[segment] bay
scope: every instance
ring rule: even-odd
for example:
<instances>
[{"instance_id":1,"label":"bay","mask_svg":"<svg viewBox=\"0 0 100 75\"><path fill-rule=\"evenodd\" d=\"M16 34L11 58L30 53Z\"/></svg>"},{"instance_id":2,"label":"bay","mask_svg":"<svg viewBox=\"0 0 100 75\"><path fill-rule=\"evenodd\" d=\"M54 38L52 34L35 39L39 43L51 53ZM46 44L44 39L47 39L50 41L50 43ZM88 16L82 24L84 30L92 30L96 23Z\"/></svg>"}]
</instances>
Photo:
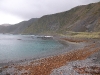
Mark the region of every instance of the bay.
<instances>
[{"instance_id":1,"label":"bay","mask_svg":"<svg viewBox=\"0 0 100 75\"><path fill-rule=\"evenodd\" d=\"M53 39L54 38L49 36L45 37L43 36L27 35L13 35L7 34L9 35L5 34L0 34L0 63L2 63L12 61L16 61L25 59L29 59L33 58L40 57L48 55L50 55L50 53L58 52L65 47L64 46L64 45L58 41Z\"/></svg>"}]
</instances>

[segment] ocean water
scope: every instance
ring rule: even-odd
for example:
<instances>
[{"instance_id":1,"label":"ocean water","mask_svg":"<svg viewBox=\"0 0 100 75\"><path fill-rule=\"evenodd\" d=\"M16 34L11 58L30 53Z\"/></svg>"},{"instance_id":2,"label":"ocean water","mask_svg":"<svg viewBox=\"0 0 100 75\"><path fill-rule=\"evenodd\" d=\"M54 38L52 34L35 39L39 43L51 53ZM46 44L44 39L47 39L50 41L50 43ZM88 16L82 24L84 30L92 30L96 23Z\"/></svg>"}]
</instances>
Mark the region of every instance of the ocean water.
<instances>
[{"instance_id":1,"label":"ocean water","mask_svg":"<svg viewBox=\"0 0 100 75\"><path fill-rule=\"evenodd\" d=\"M6 35L0 34L0 63L12 61L22 60L24 59L28 59L35 58L35 57L48 55L52 52L53 54L53 52L57 52L61 50L61 49L65 46L62 44L58 41L51 38L41 38L40 36L28 35Z\"/></svg>"}]
</instances>

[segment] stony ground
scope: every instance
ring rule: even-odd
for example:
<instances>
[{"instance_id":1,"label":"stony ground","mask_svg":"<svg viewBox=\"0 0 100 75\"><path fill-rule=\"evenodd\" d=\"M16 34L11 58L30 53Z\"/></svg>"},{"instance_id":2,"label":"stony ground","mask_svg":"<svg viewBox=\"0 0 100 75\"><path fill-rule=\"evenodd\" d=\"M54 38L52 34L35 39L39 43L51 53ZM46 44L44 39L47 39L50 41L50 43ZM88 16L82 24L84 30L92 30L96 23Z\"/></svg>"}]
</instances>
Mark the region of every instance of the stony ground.
<instances>
[{"instance_id":1,"label":"stony ground","mask_svg":"<svg viewBox=\"0 0 100 75\"><path fill-rule=\"evenodd\" d=\"M100 75L100 64L96 64L92 62L92 59L88 59L84 60L79 60L70 62L64 66L61 67L56 69L52 70L52 73L49 75Z\"/></svg>"},{"instance_id":2,"label":"stony ground","mask_svg":"<svg viewBox=\"0 0 100 75\"><path fill-rule=\"evenodd\" d=\"M97 73L100 75L100 73L96 71L99 71L100 71L99 66L96 66L99 64L94 64L89 60L91 59L87 59L89 56L99 51L100 51L100 47L95 44L96 43L92 43L88 45L81 49L74 50L73 52L73 50L63 54L49 57L48 58L38 59L34 61L27 61L23 63L8 65L10 66L4 66L4 67L0 69L0 74L3 75L88 75L86 74L91 75L91 73L94 73L94 75L97 75ZM88 64L91 63L91 65ZM95 71L93 71L94 69ZM88 60L85 60L86 59Z\"/></svg>"}]
</instances>

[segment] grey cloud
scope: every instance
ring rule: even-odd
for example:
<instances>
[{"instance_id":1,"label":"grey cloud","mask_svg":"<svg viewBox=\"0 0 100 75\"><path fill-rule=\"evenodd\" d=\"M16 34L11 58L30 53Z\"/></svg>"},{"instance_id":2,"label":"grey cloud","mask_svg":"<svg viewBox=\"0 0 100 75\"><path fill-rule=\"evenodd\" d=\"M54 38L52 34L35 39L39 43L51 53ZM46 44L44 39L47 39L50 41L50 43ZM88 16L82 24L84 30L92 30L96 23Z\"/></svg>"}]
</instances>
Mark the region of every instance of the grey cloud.
<instances>
[{"instance_id":1,"label":"grey cloud","mask_svg":"<svg viewBox=\"0 0 100 75\"><path fill-rule=\"evenodd\" d=\"M25 19L40 17L47 14L51 14L59 12L66 11L72 8L73 7L77 6L78 5L88 4L89 3L96 2L100 1L100 0L0 0L0 11L4 11L9 13L15 15L19 16Z\"/></svg>"}]
</instances>

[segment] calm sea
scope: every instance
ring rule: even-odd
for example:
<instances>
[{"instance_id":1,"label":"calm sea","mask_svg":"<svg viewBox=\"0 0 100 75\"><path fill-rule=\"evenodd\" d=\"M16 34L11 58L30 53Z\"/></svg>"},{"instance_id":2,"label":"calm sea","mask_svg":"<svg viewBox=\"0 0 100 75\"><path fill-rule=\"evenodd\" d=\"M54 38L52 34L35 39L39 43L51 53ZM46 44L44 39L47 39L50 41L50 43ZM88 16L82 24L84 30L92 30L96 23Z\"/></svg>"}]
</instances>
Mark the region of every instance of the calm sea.
<instances>
[{"instance_id":1,"label":"calm sea","mask_svg":"<svg viewBox=\"0 0 100 75\"><path fill-rule=\"evenodd\" d=\"M0 63L12 61L22 60L25 59L29 59L41 56L49 55L49 54L54 52L58 52L65 46L59 42L60 41L55 40L50 37L48 38L44 38L39 36L29 35L6 35L0 34Z\"/></svg>"}]
</instances>

